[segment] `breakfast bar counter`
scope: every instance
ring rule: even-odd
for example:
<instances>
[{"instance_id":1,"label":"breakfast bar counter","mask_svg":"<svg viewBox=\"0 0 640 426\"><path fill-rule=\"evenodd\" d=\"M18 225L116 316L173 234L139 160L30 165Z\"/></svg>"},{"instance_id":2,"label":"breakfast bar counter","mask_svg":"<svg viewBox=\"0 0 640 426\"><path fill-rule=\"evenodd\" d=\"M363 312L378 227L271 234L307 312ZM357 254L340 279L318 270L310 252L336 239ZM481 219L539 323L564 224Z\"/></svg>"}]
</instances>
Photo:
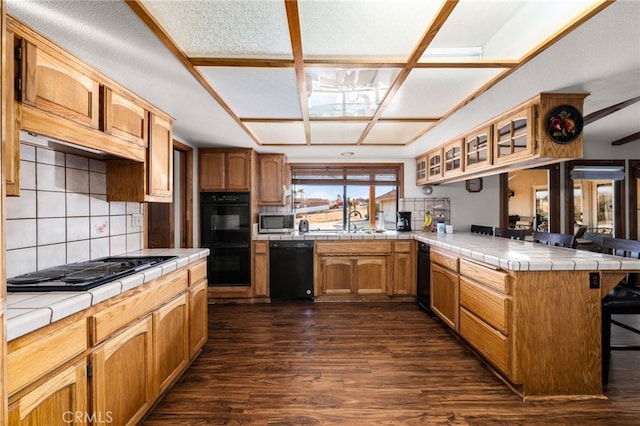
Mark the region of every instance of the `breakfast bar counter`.
<instances>
[{"instance_id":1,"label":"breakfast bar counter","mask_svg":"<svg viewBox=\"0 0 640 426\"><path fill-rule=\"evenodd\" d=\"M468 233L441 234L433 233L414 233L414 238L431 246L431 303L433 311L480 355L505 382L524 398L571 396L602 396L601 300L629 272L640 271L640 261L587 251L548 246L543 244Z\"/></svg>"}]
</instances>

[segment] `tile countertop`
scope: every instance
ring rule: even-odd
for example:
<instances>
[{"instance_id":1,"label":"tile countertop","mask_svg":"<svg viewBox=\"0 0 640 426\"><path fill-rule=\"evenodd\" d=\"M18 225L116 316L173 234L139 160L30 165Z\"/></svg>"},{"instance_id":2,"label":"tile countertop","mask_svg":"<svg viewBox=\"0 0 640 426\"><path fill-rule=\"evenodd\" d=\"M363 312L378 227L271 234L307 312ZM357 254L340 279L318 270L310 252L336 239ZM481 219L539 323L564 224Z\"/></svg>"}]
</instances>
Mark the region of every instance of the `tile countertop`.
<instances>
[{"instance_id":1,"label":"tile countertop","mask_svg":"<svg viewBox=\"0 0 640 426\"><path fill-rule=\"evenodd\" d=\"M131 256L176 255L177 259L173 260L87 291L69 292L41 292L7 293L6 327L7 333L7 340L9 341L99 303L168 273L174 271L209 255L209 249L201 248L193 249L146 249L119 255L124 257Z\"/></svg>"},{"instance_id":2,"label":"tile countertop","mask_svg":"<svg viewBox=\"0 0 640 426\"><path fill-rule=\"evenodd\" d=\"M466 257L509 270L516 271L535 271L586 270L591 271L602 270L613 271L617 270L632 271L640 271L640 260L625 258L583 250L549 246L543 244L497 237L460 232L452 234L413 232L414 239L427 243L433 247L437 247L448 250Z\"/></svg>"},{"instance_id":3,"label":"tile countertop","mask_svg":"<svg viewBox=\"0 0 640 426\"><path fill-rule=\"evenodd\" d=\"M291 234L254 234L253 240L366 240L373 239L378 240L413 239L427 243L433 247L439 247L459 254L465 257L481 261L494 266L513 271L587 270L591 271L600 270L640 270L640 260L630 259L582 250L570 249L555 247L524 241L460 232L449 234L443 233L386 231L385 233L345 233L313 232L302 234L295 232Z\"/></svg>"}]
</instances>

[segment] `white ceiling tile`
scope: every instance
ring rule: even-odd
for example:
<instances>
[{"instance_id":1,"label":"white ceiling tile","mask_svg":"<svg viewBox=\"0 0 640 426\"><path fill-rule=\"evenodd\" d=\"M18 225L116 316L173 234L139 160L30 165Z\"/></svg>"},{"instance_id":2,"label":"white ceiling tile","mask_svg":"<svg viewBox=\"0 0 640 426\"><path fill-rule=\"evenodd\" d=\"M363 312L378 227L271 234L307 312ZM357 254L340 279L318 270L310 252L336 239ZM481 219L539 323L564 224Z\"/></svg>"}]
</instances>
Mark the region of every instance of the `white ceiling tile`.
<instances>
[{"instance_id":1,"label":"white ceiling tile","mask_svg":"<svg viewBox=\"0 0 640 426\"><path fill-rule=\"evenodd\" d=\"M267 118L300 119L302 115L294 68L269 68L229 67L198 67L201 72L214 89L225 101L229 105L236 115L242 118Z\"/></svg>"},{"instance_id":2,"label":"white ceiling tile","mask_svg":"<svg viewBox=\"0 0 640 426\"><path fill-rule=\"evenodd\" d=\"M504 70L500 68L483 68L479 69L461 68L450 69L444 68L435 68L433 69L414 69L410 74L402 86L382 112L382 118L436 118L441 116L452 108L464 98Z\"/></svg>"},{"instance_id":3,"label":"white ceiling tile","mask_svg":"<svg viewBox=\"0 0 640 426\"><path fill-rule=\"evenodd\" d=\"M333 121L329 122L321 121L310 121L310 129L312 144L324 144L331 143L348 145L357 143L362 133L367 126L367 122L341 122Z\"/></svg>"},{"instance_id":4,"label":"white ceiling tile","mask_svg":"<svg viewBox=\"0 0 640 426\"><path fill-rule=\"evenodd\" d=\"M588 7L596 3L596 0L576 0L560 2L553 0L520 0L518 1L463 1L459 3L434 39L420 61L449 60L442 53L451 48L462 48L479 47L482 51L481 59L495 59L518 60L542 43L542 41L554 35L559 29L579 16ZM439 57L429 57L431 48L441 49ZM452 59L464 59L455 57L455 52Z\"/></svg>"},{"instance_id":5,"label":"white ceiling tile","mask_svg":"<svg viewBox=\"0 0 640 426\"><path fill-rule=\"evenodd\" d=\"M244 123L251 132L264 144L306 144L306 141L304 129L304 124L301 122L246 122Z\"/></svg>"},{"instance_id":6,"label":"white ceiling tile","mask_svg":"<svg viewBox=\"0 0 640 426\"><path fill-rule=\"evenodd\" d=\"M305 0L298 3L303 46L304 59L318 59L325 58L342 59L365 58L406 59L420 40L428 24L433 18L441 6L442 1L406 0L389 0L367 1L361 0L341 1Z\"/></svg>"},{"instance_id":7,"label":"white ceiling tile","mask_svg":"<svg viewBox=\"0 0 640 426\"><path fill-rule=\"evenodd\" d=\"M373 127L363 142L363 144L399 144L403 145L412 142L414 138L436 124L432 122L418 122L378 121Z\"/></svg>"},{"instance_id":8,"label":"white ceiling tile","mask_svg":"<svg viewBox=\"0 0 640 426\"><path fill-rule=\"evenodd\" d=\"M170 1L142 0L143 4L187 55L191 57L257 58L282 59L292 59L292 53L284 1L256 1L236 0L214 1L190 0Z\"/></svg>"}]
</instances>

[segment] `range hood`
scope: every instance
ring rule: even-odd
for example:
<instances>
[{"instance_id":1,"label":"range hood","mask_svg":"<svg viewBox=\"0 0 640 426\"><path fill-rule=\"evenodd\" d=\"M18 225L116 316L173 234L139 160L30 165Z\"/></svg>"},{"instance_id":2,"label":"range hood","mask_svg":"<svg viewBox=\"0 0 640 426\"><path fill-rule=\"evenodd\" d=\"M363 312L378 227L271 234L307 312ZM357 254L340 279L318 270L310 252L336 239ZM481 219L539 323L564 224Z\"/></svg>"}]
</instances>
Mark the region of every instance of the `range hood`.
<instances>
[{"instance_id":1,"label":"range hood","mask_svg":"<svg viewBox=\"0 0 640 426\"><path fill-rule=\"evenodd\" d=\"M80 156L103 160L111 157L112 156L103 151L66 142L31 132L20 130L20 142L37 147L49 148L58 151L72 154Z\"/></svg>"}]
</instances>

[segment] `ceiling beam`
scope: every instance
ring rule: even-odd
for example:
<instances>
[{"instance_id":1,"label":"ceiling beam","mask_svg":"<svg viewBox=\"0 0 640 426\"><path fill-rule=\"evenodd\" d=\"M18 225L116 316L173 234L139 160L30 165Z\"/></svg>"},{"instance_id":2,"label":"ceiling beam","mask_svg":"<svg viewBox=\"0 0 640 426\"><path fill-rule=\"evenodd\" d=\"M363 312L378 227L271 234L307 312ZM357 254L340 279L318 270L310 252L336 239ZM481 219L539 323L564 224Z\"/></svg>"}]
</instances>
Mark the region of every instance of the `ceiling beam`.
<instances>
[{"instance_id":1,"label":"ceiling beam","mask_svg":"<svg viewBox=\"0 0 640 426\"><path fill-rule=\"evenodd\" d=\"M587 115L583 119L583 124L587 125L607 116L627 107L636 103L640 101L640 96L638 96L619 103L599 110Z\"/></svg>"},{"instance_id":2,"label":"ceiling beam","mask_svg":"<svg viewBox=\"0 0 640 426\"><path fill-rule=\"evenodd\" d=\"M257 145L261 145L260 141L240 119L208 82L206 79L192 63L186 54L170 36L159 23L153 17L139 0L125 0L126 4L135 12L145 24L183 65L205 89L220 105L245 131L254 141Z\"/></svg>"},{"instance_id":3,"label":"ceiling beam","mask_svg":"<svg viewBox=\"0 0 640 426\"><path fill-rule=\"evenodd\" d=\"M304 66L304 59L302 47L302 40L297 0L285 0L285 5L293 56L299 95L300 105L304 127L305 137L307 146L311 144L310 125L309 118L308 97Z\"/></svg>"},{"instance_id":4,"label":"ceiling beam","mask_svg":"<svg viewBox=\"0 0 640 426\"><path fill-rule=\"evenodd\" d=\"M636 133L630 135L612 142L611 141L611 145L616 146L622 145L638 140L640 140L640 132L636 132Z\"/></svg>"},{"instance_id":5,"label":"ceiling beam","mask_svg":"<svg viewBox=\"0 0 640 426\"><path fill-rule=\"evenodd\" d=\"M412 69L418 62L439 31L445 23L457 5L459 0L452 0L444 3L433 20L428 27L419 43L410 55L406 66L400 70L394 82L393 82L367 126L362 133L357 143L358 145L362 144L381 116L383 111L408 77Z\"/></svg>"}]
</instances>

